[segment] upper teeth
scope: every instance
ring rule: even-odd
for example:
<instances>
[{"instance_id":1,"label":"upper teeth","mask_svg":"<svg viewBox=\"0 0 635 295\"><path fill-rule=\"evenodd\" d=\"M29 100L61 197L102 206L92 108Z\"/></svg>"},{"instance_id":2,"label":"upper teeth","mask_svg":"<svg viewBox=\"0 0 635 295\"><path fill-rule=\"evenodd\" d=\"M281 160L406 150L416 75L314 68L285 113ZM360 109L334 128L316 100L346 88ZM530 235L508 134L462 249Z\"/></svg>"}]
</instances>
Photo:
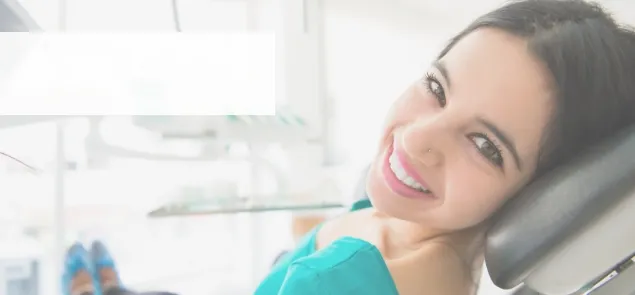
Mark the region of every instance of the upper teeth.
<instances>
[{"instance_id":1,"label":"upper teeth","mask_svg":"<svg viewBox=\"0 0 635 295\"><path fill-rule=\"evenodd\" d=\"M389 158L390 167L393 173L395 174L396 178L406 185L410 187L425 193L431 193L428 189L408 175L400 162L394 152Z\"/></svg>"}]
</instances>

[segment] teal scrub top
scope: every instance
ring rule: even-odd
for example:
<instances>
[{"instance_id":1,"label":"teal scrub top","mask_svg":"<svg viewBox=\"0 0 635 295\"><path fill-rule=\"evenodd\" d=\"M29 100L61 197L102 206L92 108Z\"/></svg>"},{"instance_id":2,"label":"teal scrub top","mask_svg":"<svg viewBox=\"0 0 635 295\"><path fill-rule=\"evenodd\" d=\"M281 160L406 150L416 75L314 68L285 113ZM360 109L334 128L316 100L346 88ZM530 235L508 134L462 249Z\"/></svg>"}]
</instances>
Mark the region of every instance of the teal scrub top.
<instances>
[{"instance_id":1,"label":"teal scrub top","mask_svg":"<svg viewBox=\"0 0 635 295\"><path fill-rule=\"evenodd\" d=\"M365 241L350 237L344 237L335 241L325 248L316 251L316 236L320 227L319 225L302 239L297 248L274 266L270 273L260 284L256 290L255 295L347 295L351 294L380 295L398 295L397 289L386 264L379 250L373 245ZM351 210L357 210L371 206L368 200L358 201Z\"/></svg>"}]
</instances>

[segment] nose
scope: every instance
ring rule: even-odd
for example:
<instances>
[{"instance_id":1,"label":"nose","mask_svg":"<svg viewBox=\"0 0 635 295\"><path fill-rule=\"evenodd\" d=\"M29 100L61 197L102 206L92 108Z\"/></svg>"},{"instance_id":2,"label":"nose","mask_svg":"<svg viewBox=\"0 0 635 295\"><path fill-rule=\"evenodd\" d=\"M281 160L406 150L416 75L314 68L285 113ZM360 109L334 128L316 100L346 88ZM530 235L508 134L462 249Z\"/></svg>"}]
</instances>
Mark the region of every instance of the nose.
<instances>
[{"instance_id":1,"label":"nose","mask_svg":"<svg viewBox=\"0 0 635 295\"><path fill-rule=\"evenodd\" d=\"M429 166L436 166L440 164L441 163L442 155L439 153L430 149L428 149L420 158L420 160L424 165Z\"/></svg>"},{"instance_id":2,"label":"nose","mask_svg":"<svg viewBox=\"0 0 635 295\"><path fill-rule=\"evenodd\" d=\"M453 132L449 122L440 116L436 116L433 118L422 118L415 121L405 127L400 135L402 147L408 156L426 166L433 167L443 165L444 161L451 149L451 139Z\"/></svg>"}]
</instances>

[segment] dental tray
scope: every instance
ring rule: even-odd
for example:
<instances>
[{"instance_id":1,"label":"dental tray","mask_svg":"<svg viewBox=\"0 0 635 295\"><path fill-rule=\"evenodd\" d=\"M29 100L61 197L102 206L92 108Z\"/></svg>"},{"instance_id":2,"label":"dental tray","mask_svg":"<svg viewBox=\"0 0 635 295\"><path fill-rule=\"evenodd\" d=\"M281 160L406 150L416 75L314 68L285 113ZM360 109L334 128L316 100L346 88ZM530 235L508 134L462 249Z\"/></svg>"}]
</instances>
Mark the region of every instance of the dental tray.
<instances>
[{"instance_id":1,"label":"dental tray","mask_svg":"<svg viewBox=\"0 0 635 295\"><path fill-rule=\"evenodd\" d=\"M236 198L231 203L226 200L222 202L211 201L207 202L183 203L177 203L167 204L159 208L148 213L148 217L154 218L178 216L212 215L221 214L248 213L279 211L323 210L344 208L345 204L338 202L329 201L321 202L315 202L303 200L267 198Z\"/></svg>"}]
</instances>

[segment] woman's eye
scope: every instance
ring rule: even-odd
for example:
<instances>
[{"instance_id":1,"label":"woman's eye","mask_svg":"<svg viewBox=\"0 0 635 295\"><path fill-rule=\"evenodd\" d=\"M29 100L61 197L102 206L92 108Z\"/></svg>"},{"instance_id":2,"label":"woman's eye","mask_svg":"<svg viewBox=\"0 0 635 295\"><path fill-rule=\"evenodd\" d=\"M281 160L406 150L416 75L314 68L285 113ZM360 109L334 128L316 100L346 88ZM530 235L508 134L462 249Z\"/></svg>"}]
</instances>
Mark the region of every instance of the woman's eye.
<instances>
[{"instance_id":1,"label":"woman's eye","mask_svg":"<svg viewBox=\"0 0 635 295\"><path fill-rule=\"evenodd\" d=\"M482 134L471 134L470 137L473 142L480 153L489 161L493 164L498 167L503 167L503 159L501 151L486 135Z\"/></svg>"},{"instance_id":2,"label":"woman's eye","mask_svg":"<svg viewBox=\"0 0 635 295\"><path fill-rule=\"evenodd\" d=\"M438 101L440 106L443 107L446 105L446 99L444 90L441 84L434 74L432 73L427 73L425 79L425 84L428 91L435 96Z\"/></svg>"}]
</instances>

